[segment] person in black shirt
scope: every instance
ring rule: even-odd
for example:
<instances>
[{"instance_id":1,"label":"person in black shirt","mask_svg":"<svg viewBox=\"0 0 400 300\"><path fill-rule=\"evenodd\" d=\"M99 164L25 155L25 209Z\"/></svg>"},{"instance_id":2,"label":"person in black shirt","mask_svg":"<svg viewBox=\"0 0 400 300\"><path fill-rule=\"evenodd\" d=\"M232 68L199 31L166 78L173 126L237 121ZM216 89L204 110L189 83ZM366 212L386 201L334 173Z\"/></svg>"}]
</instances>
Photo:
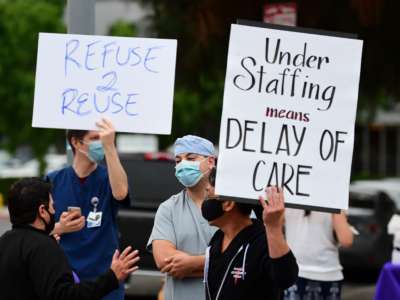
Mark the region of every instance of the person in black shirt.
<instances>
[{"instance_id":1,"label":"person in black shirt","mask_svg":"<svg viewBox=\"0 0 400 300\"><path fill-rule=\"evenodd\" d=\"M263 208L262 221L250 218L253 205L240 203L223 199L215 195L213 190L215 174L215 169L210 176L209 196L202 204L202 213L205 219L212 225L219 227L212 239L206 252L206 258L204 276L207 300L237 300L242 299L261 300L270 300L281 299L284 290L292 285L296 281L298 274L298 266L294 256L285 240L283 231L284 219L284 197L282 192L279 188L271 187L267 189L267 202L260 196L260 202Z\"/></svg>"},{"instance_id":2,"label":"person in black shirt","mask_svg":"<svg viewBox=\"0 0 400 300\"><path fill-rule=\"evenodd\" d=\"M8 205L12 229L0 237L0 299L5 300L59 300L100 299L113 290L118 288L120 283L131 273L139 268L135 265L139 259L138 252L129 246L120 254L116 249L109 271L99 277L93 282L76 282L80 280L74 280L72 271L64 254L57 242L50 234L54 228L54 212L53 201L50 193L51 185L38 178L31 178L18 181L11 187L8 197Z\"/></svg>"}]
</instances>

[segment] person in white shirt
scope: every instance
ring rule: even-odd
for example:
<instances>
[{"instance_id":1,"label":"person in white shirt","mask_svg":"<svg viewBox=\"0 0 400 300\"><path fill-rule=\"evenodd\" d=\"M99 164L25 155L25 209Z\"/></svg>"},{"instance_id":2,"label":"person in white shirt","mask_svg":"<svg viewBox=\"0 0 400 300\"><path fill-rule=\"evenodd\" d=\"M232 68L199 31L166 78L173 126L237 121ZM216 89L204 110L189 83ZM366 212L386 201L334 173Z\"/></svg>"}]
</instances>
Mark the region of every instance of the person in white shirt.
<instances>
[{"instance_id":1,"label":"person in white shirt","mask_svg":"<svg viewBox=\"0 0 400 300\"><path fill-rule=\"evenodd\" d=\"M294 209L287 209L285 215L285 225L286 239L296 258L299 266L299 277L296 283L291 287L285 291L284 300L336 300L341 298L341 289L343 277L342 268L340 264L338 251L339 247L351 247L353 240L353 233L343 210L340 214L336 214Z\"/></svg>"}]
</instances>

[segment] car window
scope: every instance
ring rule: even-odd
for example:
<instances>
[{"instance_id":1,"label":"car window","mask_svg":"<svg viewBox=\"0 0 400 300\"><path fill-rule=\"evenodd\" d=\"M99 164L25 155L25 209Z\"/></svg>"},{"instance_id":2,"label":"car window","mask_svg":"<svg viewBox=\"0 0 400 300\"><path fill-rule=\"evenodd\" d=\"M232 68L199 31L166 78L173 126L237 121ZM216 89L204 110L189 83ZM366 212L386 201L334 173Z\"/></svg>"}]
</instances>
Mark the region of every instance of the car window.
<instances>
[{"instance_id":1,"label":"car window","mask_svg":"<svg viewBox=\"0 0 400 300\"><path fill-rule=\"evenodd\" d=\"M349 204L350 207L358 208L373 209L375 208L376 197L372 196L374 195L369 195L357 193L350 193Z\"/></svg>"},{"instance_id":2,"label":"car window","mask_svg":"<svg viewBox=\"0 0 400 300\"><path fill-rule=\"evenodd\" d=\"M160 203L166 200L171 196L183 189L175 177L175 161L132 159L123 158L121 160L127 173L131 197L131 208L143 208L154 209L158 207Z\"/></svg>"}]
</instances>

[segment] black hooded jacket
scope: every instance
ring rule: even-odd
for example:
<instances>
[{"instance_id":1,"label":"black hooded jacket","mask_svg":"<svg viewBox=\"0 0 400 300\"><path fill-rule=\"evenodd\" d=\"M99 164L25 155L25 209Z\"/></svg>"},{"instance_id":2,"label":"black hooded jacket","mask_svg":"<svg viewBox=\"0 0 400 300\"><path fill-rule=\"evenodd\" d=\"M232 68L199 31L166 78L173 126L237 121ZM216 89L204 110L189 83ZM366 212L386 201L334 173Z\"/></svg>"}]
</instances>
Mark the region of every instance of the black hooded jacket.
<instances>
[{"instance_id":1,"label":"black hooded jacket","mask_svg":"<svg viewBox=\"0 0 400 300\"><path fill-rule=\"evenodd\" d=\"M280 299L283 290L294 284L297 278L298 272L298 266L295 258L291 251L285 255L279 258L273 259L269 257L266 233L263 223L258 220L252 220L253 224L243 229L234 239L222 254L221 249L224 234L221 230L217 231L210 242L209 248L207 249L205 271L204 276L207 300L258 300L271 300Z\"/></svg>"},{"instance_id":2,"label":"black hooded jacket","mask_svg":"<svg viewBox=\"0 0 400 300\"><path fill-rule=\"evenodd\" d=\"M78 284L74 283L72 272L66 257L54 238L50 237L43 231L27 225L25 226L15 226L9 231L0 237L0 300L93 300L100 299L115 289L119 287L119 283L112 270L110 270L93 282L82 282Z\"/></svg>"}]
</instances>

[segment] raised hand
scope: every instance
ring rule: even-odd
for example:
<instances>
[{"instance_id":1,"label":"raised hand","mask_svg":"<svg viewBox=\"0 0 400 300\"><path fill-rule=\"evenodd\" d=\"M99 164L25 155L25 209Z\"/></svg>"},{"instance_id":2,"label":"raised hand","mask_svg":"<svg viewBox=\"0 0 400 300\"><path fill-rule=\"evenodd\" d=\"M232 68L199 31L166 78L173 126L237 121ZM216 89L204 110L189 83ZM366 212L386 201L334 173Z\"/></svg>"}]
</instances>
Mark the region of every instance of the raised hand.
<instances>
[{"instance_id":1,"label":"raised hand","mask_svg":"<svg viewBox=\"0 0 400 300\"><path fill-rule=\"evenodd\" d=\"M100 121L96 122L96 125L99 129L99 138L101 141L104 147L114 147L115 133L115 129L111 121L103 117Z\"/></svg>"},{"instance_id":2,"label":"raised hand","mask_svg":"<svg viewBox=\"0 0 400 300\"><path fill-rule=\"evenodd\" d=\"M283 228L284 222L284 214L285 210L284 203L284 195L282 189L275 187L267 187L266 189L267 201L264 197L260 196L259 200L263 208L263 221L266 226L270 228Z\"/></svg>"},{"instance_id":3,"label":"raised hand","mask_svg":"<svg viewBox=\"0 0 400 300\"><path fill-rule=\"evenodd\" d=\"M140 258L138 254L138 250L133 250L131 246L126 247L121 254L116 250L114 254L111 265L111 269L114 273L118 280L121 281L125 280L129 275L140 268L136 265Z\"/></svg>"}]
</instances>

